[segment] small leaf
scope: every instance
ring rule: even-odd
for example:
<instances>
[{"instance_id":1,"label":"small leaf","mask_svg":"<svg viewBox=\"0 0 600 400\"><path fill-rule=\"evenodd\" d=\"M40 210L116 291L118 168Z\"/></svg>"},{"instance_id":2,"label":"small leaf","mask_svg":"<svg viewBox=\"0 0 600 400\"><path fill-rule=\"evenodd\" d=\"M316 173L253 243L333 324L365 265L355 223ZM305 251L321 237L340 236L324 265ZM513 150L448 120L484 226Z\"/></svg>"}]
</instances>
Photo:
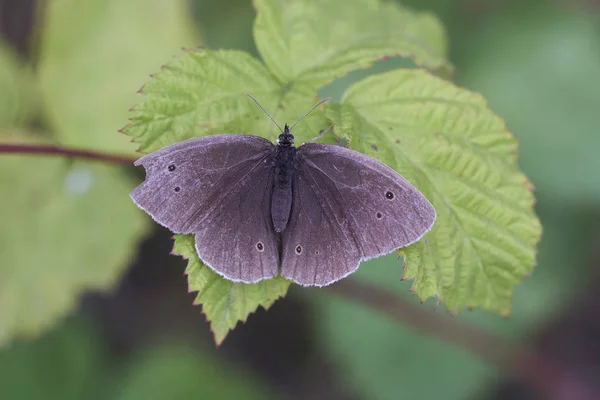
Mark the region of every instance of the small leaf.
<instances>
[{"instance_id":1,"label":"small leaf","mask_svg":"<svg viewBox=\"0 0 600 400\"><path fill-rule=\"evenodd\" d=\"M198 291L195 304L202 304L202 309L210 323L217 345L221 344L228 332L234 328L240 320L246 322L247 316L261 306L267 309L280 297L284 297L291 282L279 276L270 280L264 280L254 284L248 284L230 281L222 278L211 269L200 261L195 250L193 235L175 235L174 253L178 254L189 261L186 270L188 277L189 291Z\"/></svg>"},{"instance_id":2,"label":"small leaf","mask_svg":"<svg viewBox=\"0 0 600 400\"><path fill-rule=\"evenodd\" d=\"M121 276L145 227L143 214L127 198L132 186L120 168L92 162L74 161L56 157L40 157L20 155L4 155L0 160L0 191L5 194L0 211L0 330L0 346L17 336L35 336L62 317L77 305L79 294L90 289L110 289Z\"/></svg>"},{"instance_id":3,"label":"small leaf","mask_svg":"<svg viewBox=\"0 0 600 400\"><path fill-rule=\"evenodd\" d=\"M136 101L136 91L164 60L176 54L182 46L195 46L199 43L187 14L187 2L182 0L169 1L155 0L90 0L83 2L76 0L50 1L45 8L44 29L40 46L39 79L48 123L53 130L58 141L65 145L121 152L128 150L133 153L135 147L126 136L120 135L115 131L127 122L128 115L127 111Z\"/></svg>"},{"instance_id":4,"label":"small leaf","mask_svg":"<svg viewBox=\"0 0 600 400\"><path fill-rule=\"evenodd\" d=\"M430 14L413 12L394 3L381 3L376 0L355 0L350 7L346 0L316 1L254 0L258 12L254 27L254 33L259 51L265 63L279 81L291 85L300 82L315 89L355 69L368 67L377 60L385 57L398 56L412 57L416 64L434 69L450 68L445 59L447 46L444 29L437 19Z\"/></svg>"},{"instance_id":5,"label":"small leaf","mask_svg":"<svg viewBox=\"0 0 600 400\"><path fill-rule=\"evenodd\" d=\"M347 135L353 148L385 162L414 184L432 203L439 215L433 229L421 241L403 250L406 256L405 279L414 279L413 289L422 300L435 295L453 312L471 306L507 314L510 309L510 301L515 287L534 267L536 256L536 245L541 235L541 226L533 211L533 198L529 182L516 165L516 141L506 130L502 121L490 111L482 97L418 70L397 70L367 78L349 88L343 98L344 105L328 107L329 116L335 123L338 134Z\"/></svg>"}]
</instances>

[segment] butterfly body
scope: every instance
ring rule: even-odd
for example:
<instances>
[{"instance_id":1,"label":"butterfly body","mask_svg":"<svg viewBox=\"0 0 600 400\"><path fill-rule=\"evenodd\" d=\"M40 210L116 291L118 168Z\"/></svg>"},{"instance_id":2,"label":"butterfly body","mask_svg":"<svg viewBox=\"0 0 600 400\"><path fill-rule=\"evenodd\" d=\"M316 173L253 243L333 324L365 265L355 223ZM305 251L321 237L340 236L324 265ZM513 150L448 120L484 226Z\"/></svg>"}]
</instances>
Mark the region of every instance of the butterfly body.
<instances>
[{"instance_id":1,"label":"butterfly body","mask_svg":"<svg viewBox=\"0 0 600 400\"><path fill-rule=\"evenodd\" d=\"M275 232L282 232L287 225L291 211L292 201L292 185L296 167L296 149L294 146L294 137L290 132L287 123L284 128L284 132L279 137L273 154L274 172L274 184L271 205L271 214Z\"/></svg>"},{"instance_id":2,"label":"butterfly body","mask_svg":"<svg viewBox=\"0 0 600 400\"><path fill-rule=\"evenodd\" d=\"M336 145L309 143L296 147L287 125L276 144L256 135L224 134L191 139L171 145L141 158L134 163L146 168L146 180L131 193L132 200L156 221L176 233L191 233L195 235L196 250L200 259L217 273L230 280L251 283L281 275L302 285L324 286L343 278L357 269L361 261L386 254L419 240L432 226L436 217L435 209L419 191L390 167L361 153Z\"/></svg>"}]
</instances>

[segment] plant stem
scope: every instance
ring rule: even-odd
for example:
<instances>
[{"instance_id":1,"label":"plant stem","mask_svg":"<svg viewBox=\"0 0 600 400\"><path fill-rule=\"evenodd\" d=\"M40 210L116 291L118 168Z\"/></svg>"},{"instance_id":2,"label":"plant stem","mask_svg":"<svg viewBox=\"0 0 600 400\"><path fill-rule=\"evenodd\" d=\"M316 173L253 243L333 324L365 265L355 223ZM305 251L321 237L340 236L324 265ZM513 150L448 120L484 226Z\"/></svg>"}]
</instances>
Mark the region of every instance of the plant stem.
<instances>
[{"instance_id":1,"label":"plant stem","mask_svg":"<svg viewBox=\"0 0 600 400\"><path fill-rule=\"evenodd\" d=\"M0 153L27 154L34 154L54 156L63 156L71 158L82 158L112 163L122 164L132 166L135 159L129 156L99 152L90 150L78 149L69 148L50 144L26 144L0 143Z\"/></svg>"},{"instance_id":2,"label":"plant stem","mask_svg":"<svg viewBox=\"0 0 600 400\"><path fill-rule=\"evenodd\" d=\"M480 329L454 318L436 313L422 306L413 304L392 292L375 285L360 282L350 279L345 279L327 288L327 291L376 310L392 319L429 335L437 337L448 343L452 343L477 356L486 359L503 372L517 377L529 386L539 391L549 398L559 400L585 400L600 399L600 393L587 382L583 382L578 376L547 358L519 346L506 339Z\"/></svg>"}]
</instances>

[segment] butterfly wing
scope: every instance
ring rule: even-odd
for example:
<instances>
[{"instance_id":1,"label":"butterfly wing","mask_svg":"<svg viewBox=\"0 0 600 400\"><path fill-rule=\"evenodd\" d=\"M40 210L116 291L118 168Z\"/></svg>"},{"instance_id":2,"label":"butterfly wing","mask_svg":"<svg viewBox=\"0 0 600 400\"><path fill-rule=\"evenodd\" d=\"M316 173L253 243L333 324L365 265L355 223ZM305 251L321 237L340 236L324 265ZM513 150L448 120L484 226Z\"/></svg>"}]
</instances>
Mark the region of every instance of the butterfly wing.
<instances>
[{"instance_id":1,"label":"butterfly wing","mask_svg":"<svg viewBox=\"0 0 600 400\"><path fill-rule=\"evenodd\" d=\"M391 168L365 155L340 146L317 144L305 144L299 148L297 158L298 162L294 188L294 200L290 222L283 234L282 275L303 285L328 285L355 271L360 261L386 254L417 241L432 227L436 216L435 210L428 200L413 186Z\"/></svg>"},{"instance_id":2,"label":"butterfly wing","mask_svg":"<svg viewBox=\"0 0 600 400\"><path fill-rule=\"evenodd\" d=\"M360 261L361 256L354 233L347 220L339 217L344 214L334 210L343 207L336 195L332 197L328 191L322 191L317 180L311 175L311 171L299 161L293 183L293 198L291 215L287 226L283 233L281 275L304 286L313 285L322 286L333 282L355 271Z\"/></svg>"},{"instance_id":3,"label":"butterfly wing","mask_svg":"<svg viewBox=\"0 0 600 400\"><path fill-rule=\"evenodd\" d=\"M267 161L275 147L267 140L259 137L246 135L216 135L192 139L172 145L145 156L136 161L135 165L143 165L146 170L146 180L131 193L132 200L156 221L176 233L194 233L197 251L200 258L216 272L233 281L254 282L275 276L278 271L278 236L273 231L269 208L273 184L273 170Z\"/></svg>"}]
</instances>

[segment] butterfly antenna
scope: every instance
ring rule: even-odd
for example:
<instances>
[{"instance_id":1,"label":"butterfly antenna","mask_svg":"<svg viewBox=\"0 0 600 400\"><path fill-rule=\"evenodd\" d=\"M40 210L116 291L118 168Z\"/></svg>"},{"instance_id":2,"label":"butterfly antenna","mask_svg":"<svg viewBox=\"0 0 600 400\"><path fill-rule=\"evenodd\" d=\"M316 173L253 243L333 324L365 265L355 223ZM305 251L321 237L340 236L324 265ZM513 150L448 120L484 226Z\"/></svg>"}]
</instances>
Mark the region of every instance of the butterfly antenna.
<instances>
[{"instance_id":1,"label":"butterfly antenna","mask_svg":"<svg viewBox=\"0 0 600 400\"><path fill-rule=\"evenodd\" d=\"M322 104L332 99L330 98L332 97L327 97L311 108L311 110L309 111L303 116L295 123L294 123L290 129L290 131L301 121L310 114L318 107Z\"/></svg>"},{"instance_id":2,"label":"butterfly antenna","mask_svg":"<svg viewBox=\"0 0 600 400\"><path fill-rule=\"evenodd\" d=\"M282 134L283 132L283 130L277 123L273 118L260 104L253 96L247 93L246 94L247 96L254 101L269 118L279 129L281 132Z\"/></svg>"}]
</instances>

